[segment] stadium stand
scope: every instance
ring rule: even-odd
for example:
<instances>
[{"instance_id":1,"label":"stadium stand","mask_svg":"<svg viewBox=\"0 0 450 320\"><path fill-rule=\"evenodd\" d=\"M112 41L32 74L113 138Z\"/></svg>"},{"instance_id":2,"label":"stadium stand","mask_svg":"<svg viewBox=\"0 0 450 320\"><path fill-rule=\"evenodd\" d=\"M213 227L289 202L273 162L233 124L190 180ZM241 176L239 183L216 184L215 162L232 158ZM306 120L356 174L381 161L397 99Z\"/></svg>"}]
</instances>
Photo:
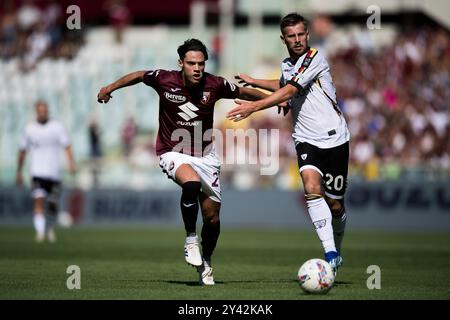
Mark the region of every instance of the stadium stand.
<instances>
[{"instance_id":1,"label":"stadium stand","mask_svg":"<svg viewBox=\"0 0 450 320\"><path fill-rule=\"evenodd\" d=\"M88 127L93 118L98 121L104 148L99 184L110 186L125 186L136 189L174 187L160 176L154 151L157 122L157 95L143 87L132 88L126 95L118 91L108 106L97 105L95 97L100 86L131 70L150 69L156 66L171 69L177 68L174 48L188 36L186 29L161 25L150 27L131 27L125 30L123 43L116 42L112 29L102 27L90 28L73 39L63 35L36 62L35 67L23 68L23 52L20 52L20 32L10 26L12 11L4 10L2 17L2 47L0 65L0 113L2 120L0 127L0 184L13 184L19 129L32 117L32 104L38 97L48 100L53 115L63 120L70 131L77 161L85 165L89 160ZM351 178L360 180L437 179L448 179L450 170L450 124L449 119L450 45L448 29L435 23L405 30L400 24L385 27L383 37L369 38L364 27L353 25L352 33L342 31L349 27L331 23L330 35L324 40L320 36L320 23L314 24L318 16L313 18L317 47L327 51L335 79L340 104L346 115L352 135L351 154ZM276 187L282 189L295 189L299 183L290 131L290 118L280 119L272 109L243 124L245 128L280 128L280 171L275 176L262 176L251 173L259 170L259 166L227 165L225 160L223 181L231 188L243 189ZM279 74L277 60L285 55L281 46L276 46L278 34L277 26L265 26L266 38L275 44L256 60L244 54L235 63L233 70L216 70L213 60L208 67L231 79L237 71L252 73L257 76L277 78ZM136 119L137 137L129 157L123 157L121 150L121 130L128 117ZM215 126L223 130L234 126L222 117L232 102L223 102ZM91 187L90 170L82 164L77 183L86 188ZM245 48L249 45L248 34L237 28L234 39L236 48ZM203 36L209 46L213 46L215 30L209 29ZM47 29L49 37L53 31Z\"/></svg>"}]
</instances>

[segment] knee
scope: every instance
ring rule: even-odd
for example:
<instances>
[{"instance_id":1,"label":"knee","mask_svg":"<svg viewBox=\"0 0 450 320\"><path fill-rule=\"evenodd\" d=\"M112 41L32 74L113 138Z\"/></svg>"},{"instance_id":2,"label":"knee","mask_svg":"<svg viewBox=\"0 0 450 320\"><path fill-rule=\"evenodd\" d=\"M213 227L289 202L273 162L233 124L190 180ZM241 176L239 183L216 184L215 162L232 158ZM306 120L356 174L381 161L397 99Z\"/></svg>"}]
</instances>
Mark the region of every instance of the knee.
<instances>
[{"instance_id":1,"label":"knee","mask_svg":"<svg viewBox=\"0 0 450 320\"><path fill-rule=\"evenodd\" d=\"M212 215L204 218L204 223L213 226L218 226L220 223L220 219L218 215Z\"/></svg>"},{"instance_id":2,"label":"knee","mask_svg":"<svg viewBox=\"0 0 450 320\"><path fill-rule=\"evenodd\" d=\"M305 195L312 194L318 195L322 195L322 190L321 186L322 178L319 173L314 170L306 170L301 172L301 176L304 188Z\"/></svg>"},{"instance_id":3,"label":"knee","mask_svg":"<svg viewBox=\"0 0 450 320\"><path fill-rule=\"evenodd\" d=\"M320 184L310 183L305 183L304 185L304 189L305 195L309 195L311 194L318 195L322 195L322 192Z\"/></svg>"},{"instance_id":4,"label":"knee","mask_svg":"<svg viewBox=\"0 0 450 320\"><path fill-rule=\"evenodd\" d=\"M220 223L220 217L219 215L220 207L213 206L207 207L203 206L205 207L202 207L203 215L203 221L205 224L214 225L219 225Z\"/></svg>"}]
</instances>

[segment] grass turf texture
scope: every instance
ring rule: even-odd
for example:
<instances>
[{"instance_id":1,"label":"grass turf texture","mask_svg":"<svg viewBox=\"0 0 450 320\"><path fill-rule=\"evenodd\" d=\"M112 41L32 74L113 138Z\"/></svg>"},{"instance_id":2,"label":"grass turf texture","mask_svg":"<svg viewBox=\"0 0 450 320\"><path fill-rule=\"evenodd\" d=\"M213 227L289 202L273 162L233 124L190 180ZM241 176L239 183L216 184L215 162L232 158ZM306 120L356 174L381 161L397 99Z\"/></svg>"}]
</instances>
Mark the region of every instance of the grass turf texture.
<instances>
[{"instance_id":1,"label":"grass turf texture","mask_svg":"<svg viewBox=\"0 0 450 320\"><path fill-rule=\"evenodd\" d=\"M312 230L257 230L223 229L213 259L214 275L217 284L213 287L199 287L196 270L186 265L183 254L184 232L180 229L135 228L129 227L117 228L79 227L66 230L58 230L58 240L55 244L33 242L34 232L31 228L8 227L2 226L0 230L0 299L107 299L198 300L217 299L270 300L335 299L450 299L450 234L348 231L344 240L344 266L340 269L334 288L326 295L316 296L303 293L296 280L297 270L305 260L315 257L322 258L322 251L318 240ZM81 269L81 290L68 290L66 286L67 275L66 270L69 265L78 265ZM369 275L365 272L369 265L378 265L381 269L381 290L369 290L366 285Z\"/></svg>"}]
</instances>

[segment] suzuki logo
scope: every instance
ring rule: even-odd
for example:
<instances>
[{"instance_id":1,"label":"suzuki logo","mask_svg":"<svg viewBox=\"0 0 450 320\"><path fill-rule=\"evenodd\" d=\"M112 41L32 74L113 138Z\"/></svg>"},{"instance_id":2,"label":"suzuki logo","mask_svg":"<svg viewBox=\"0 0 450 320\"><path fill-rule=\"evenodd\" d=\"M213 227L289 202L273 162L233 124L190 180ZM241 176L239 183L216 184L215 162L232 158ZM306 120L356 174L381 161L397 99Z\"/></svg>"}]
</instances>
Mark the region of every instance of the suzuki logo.
<instances>
[{"instance_id":1,"label":"suzuki logo","mask_svg":"<svg viewBox=\"0 0 450 320\"><path fill-rule=\"evenodd\" d=\"M179 112L178 115L182 117L185 121L188 121L198 116L199 115L192 111L198 111L199 109L194 105L190 102L188 102L184 104L179 106L179 108L184 112Z\"/></svg>"}]
</instances>

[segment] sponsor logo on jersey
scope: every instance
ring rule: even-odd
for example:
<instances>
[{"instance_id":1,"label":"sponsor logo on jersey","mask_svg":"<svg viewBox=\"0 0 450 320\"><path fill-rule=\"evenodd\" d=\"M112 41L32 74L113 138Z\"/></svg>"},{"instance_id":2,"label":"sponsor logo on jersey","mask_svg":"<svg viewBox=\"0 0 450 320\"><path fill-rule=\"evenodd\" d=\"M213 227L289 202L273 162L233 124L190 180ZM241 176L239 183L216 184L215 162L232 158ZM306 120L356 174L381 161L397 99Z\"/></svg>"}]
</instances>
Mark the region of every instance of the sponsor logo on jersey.
<instances>
[{"instance_id":1,"label":"sponsor logo on jersey","mask_svg":"<svg viewBox=\"0 0 450 320\"><path fill-rule=\"evenodd\" d=\"M195 121L191 122L183 121L177 121L177 125L184 126L189 126L191 127L200 125L201 121Z\"/></svg>"},{"instance_id":2,"label":"sponsor logo on jersey","mask_svg":"<svg viewBox=\"0 0 450 320\"><path fill-rule=\"evenodd\" d=\"M181 103L185 101L186 101L186 97L182 95L178 95L167 92L164 92L164 95L166 99L172 102L177 103Z\"/></svg>"},{"instance_id":3,"label":"sponsor logo on jersey","mask_svg":"<svg viewBox=\"0 0 450 320\"><path fill-rule=\"evenodd\" d=\"M302 160L305 160L307 158L307 154L302 154L301 157Z\"/></svg>"},{"instance_id":4,"label":"sponsor logo on jersey","mask_svg":"<svg viewBox=\"0 0 450 320\"><path fill-rule=\"evenodd\" d=\"M203 92L202 99L201 97L201 102L205 104L209 101L211 93L210 95L210 92Z\"/></svg>"},{"instance_id":5,"label":"sponsor logo on jersey","mask_svg":"<svg viewBox=\"0 0 450 320\"><path fill-rule=\"evenodd\" d=\"M180 88L172 88L170 89L172 92L176 92L182 89Z\"/></svg>"},{"instance_id":6,"label":"sponsor logo on jersey","mask_svg":"<svg viewBox=\"0 0 450 320\"><path fill-rule=\"evenodd\" d=\"M183 111L184 112L179 112L178 115L184 119L186 121L188 121L197 117L199 115L194 112L199 110L195 105L190 102L187 103L179 106L177 107Z\"/></svg>"}]
</instances>

